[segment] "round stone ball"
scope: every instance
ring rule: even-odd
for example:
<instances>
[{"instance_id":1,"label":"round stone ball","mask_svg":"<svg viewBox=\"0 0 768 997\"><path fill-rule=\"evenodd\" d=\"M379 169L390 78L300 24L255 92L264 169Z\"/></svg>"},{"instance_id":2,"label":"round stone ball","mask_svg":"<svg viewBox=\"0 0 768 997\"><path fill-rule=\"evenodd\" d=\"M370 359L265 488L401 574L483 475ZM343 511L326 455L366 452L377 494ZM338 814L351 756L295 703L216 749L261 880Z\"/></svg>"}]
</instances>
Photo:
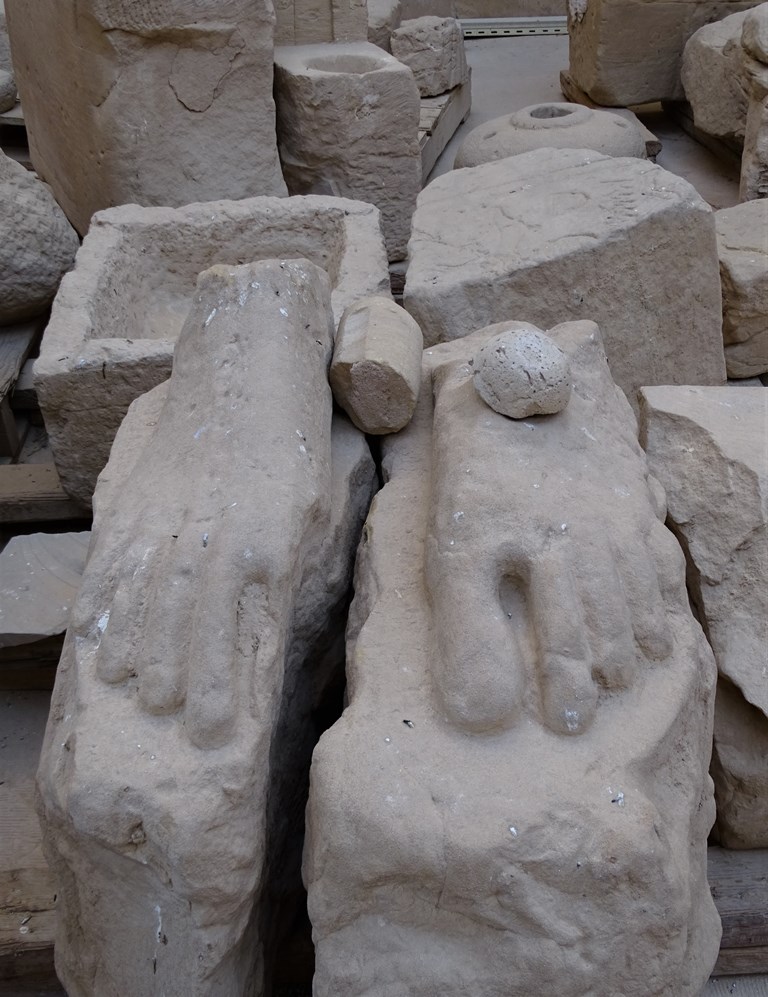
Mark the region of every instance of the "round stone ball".
<instances>
[{"instance_id":1,"label":"round stone ball","mask_svg":"<svg viewBox=\"0 0 768 997\"><path fill-rule=\"evenodd\" d=\"M15 105L17 97L17 90L14 78L9 72L0 69L0 114L12 109Z\"/></svg>"},{"instance_id":2,"label":"round stone ball","mask_svg":"<svg viewBox=\"0 0 768 997\"><path fill-rule=\"evenodd\" d=\"M532 326L531 329L502 331L483 345L473 359L473 375L475 387L482 400L498 413L516 419L559 412L567 406L571 391L570 365L567 357L552 339Z\"/></svg>"},{"instance_id":3,"label":"round stone ball","mask_svg":"<svg viewBox=\"0 0 768 997\"><path fill-rule=\"evenodd\" d=\"M472 130L463 141L457 153L453 168L464 168L517 155L541 148L570 148L591 150L614 157L647 158L645 138L638 123L610 111L598 110L566 102L553 102L530 106L516 112L487 122Z\"/></svg>"}]
</instances>

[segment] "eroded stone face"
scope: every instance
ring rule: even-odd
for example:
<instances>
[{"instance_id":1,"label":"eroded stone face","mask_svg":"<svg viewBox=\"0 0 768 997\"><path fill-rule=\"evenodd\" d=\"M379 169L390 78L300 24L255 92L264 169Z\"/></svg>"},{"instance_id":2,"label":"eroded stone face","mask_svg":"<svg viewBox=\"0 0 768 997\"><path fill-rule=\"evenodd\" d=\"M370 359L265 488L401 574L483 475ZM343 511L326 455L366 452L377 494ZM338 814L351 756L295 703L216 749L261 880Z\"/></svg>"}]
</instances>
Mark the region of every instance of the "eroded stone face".
<instances>
[{"instance_id":1,"label":"eroded stone face","mask_svg":"<svg viewBox=\"0 0 768 997\"><path fill-rule=\"evenodd\" d=\"M420 105L419 94L412 73L396 59L368 41L352 44L316 45L279 48L275 53L276 95L278 111L278 141L284 173L290 194L316 194L342 196L374 204L381 213L381 224L390 261L405 258L416 198L421 186L421 154L418 137Z\"/></svg>"},{"instance_id":2,"label":"eroded stone face","mask_svg":"<svg viewBox=\"0 0 768 997\"><path fill-rule=\"evenodd\" d=\"M70 995L155 995L161 990L192 995L259 994L264 964L273 944L274 907L284 895L303 810L302 777L311 753L312 713L341 660L338 647L354 551L373 487L374 467L362 434L333 412L327 376L333 332L329 281L322 271L306 260L276 260L238 267L216 266L201 275L189 317L178 341L171 380L136 401L122 427L97 490L92 548L64 651L39 771L41 814L48 857L59 882L58 974Z\"/></svg>"},{"instance_id":3,"label":"eroded stone face","mask_svg":"<svg viewBox=\"0 0 768 997\"><path fill-rule=\"evenodd\" d=\"M703 25L754 6L754 0L688 0L678 3L655 0L645 3L635 3L630 0L568 0L570 73L576 85L598 104L621 107L661 100L685 100L685 95L680 77L683 52L687 40Z\"/></svg>"},{"instance_id":4,"label":"eroded stone face","mask_svg":"<svg viewBox=\"0 0 768 997\"><path fill-rule=\"evenodd\" d=\"M730 847L767 847L765 760L753 748L768 737L768 684L765 673L768 621L768 394L762 387L653 387L642 391L642 437L652 471L666 488L669 521L683 541L689 564L689 584L726 686L722 717L716 705L716 742L713 766L722 843ZM735 734L740 716L743 733ZM752 749L746 731L753 730Z\"/></svg>"},{"instance_id":5,"label":"eroded stone face","mask_svg":"<svg viewBox=\"0 0 768 997\"><path fill-rule=\"evenodd\" d=\"M727 372L730 378L746 378L768 371L768 200L758 199L717 212L715 216L723 298L723 331Z\"/></svg>"},{"instance_id":6,"label":"eroded stone face","mask_svg":"<svg viewBox=\"0 0 768 997\"><path fill-rule=\"evenodd\" d=\"M683 554L664 524L664 502L637 443L633 415L610 376L596 326L582 321L549 330L570 361L575 385L570 403L559 414L517 422L491 411L475 393L469 360L500 326L425 351L419 407L410 427L385 442L385 485L374 502L359 553L348 638L349 708L314 750L304 867L317 956L317 997L357 995L563 994L699 995L718 953L719 925L706 882L706 837L714 815L707 771L714 678L712 654L688 607Z\"/></svg>"},{"instance_id":7,"label":"eroded stone face","mask_svg":"<svg viewBox=\"0 0 768 997\"><path fill-rule=\"evenodd\" d=\"M466 82L469 77L461 25L457 19L432 16L426 16L405 21L392 33L390 42L392 54L412 70L421 96L433 96L447 92Z\"/></svg>"},{"instance_id":8,"label":"eroded stone face","mask_svg":"<svg viewBox=\"0 0 768 997\"><path fill-rule=\"evenodd\" d=\"M376 208L340 199L309 197L285 199L262 198L191 205L181 209L122 207L98 215L78 254L76 268L61 285L35 366L35 382L57 468L65 489L86 507L90 504L98 473L105 467L114 436L132 401L170 376L174 344L191 305L197 274L216 263L233 264L278 256L307 258L328 272L332 287L332 304L337 322L347 305L368 294L388 293L389 277Z\"/></svg>"},{"instance_id":9,"label":"eroded stone face","mask_svg":"<svg viewBox=\"0 0 768 997\"><path fill-rule=\"evenodd\" d=\"M40 314L49 306L65 273L72 267L80 240L52 195L50 188L35 177L21 165L0 152L0 325L19 322Z\"/></svg>"},{"instance_id":10,"label":"eroded stone face","mask_svg":"<svg viewBox=\"0 0 768 997\"><path fill-rule=\"evenodd\" d=\"M365 41L368 33L368 5L365 0L275 0L276 25L275 30L275 45L300 45L335 42Z\"/></svg>"},{"instance_id":11,"label":"eroded stone face","mask_svg":"<svg viewBox=\"0 0 768 997\"><path fill-rule=\"evenodd\" d=\"M272 67L274 12L269 0L10 0L6 4L18 86L22 97L32 160L40 177L49 183L71 223L84 235L93 212L116 204L177 205L214 199L286 194L276 149Z\"/></svg>"},{"instance_id":12,"label":"eroded stone face","mask_svg":"<svg viewBox=\"0 0 768 997\"><path fill-rule=\"evenodd\" d=\"M404 302L423 330L426 345L454 339L490 323L517 318L547 330L567 317L592 318L600 324L613 377L634 405L637 388L646 383L723 383L725 374L721 328L721 304L713 212L687 182L656 166L636 159L613 159L585 150L549 150L532 152L439 177L421 192L414 217Z\"/></svg>"}]
</instances>

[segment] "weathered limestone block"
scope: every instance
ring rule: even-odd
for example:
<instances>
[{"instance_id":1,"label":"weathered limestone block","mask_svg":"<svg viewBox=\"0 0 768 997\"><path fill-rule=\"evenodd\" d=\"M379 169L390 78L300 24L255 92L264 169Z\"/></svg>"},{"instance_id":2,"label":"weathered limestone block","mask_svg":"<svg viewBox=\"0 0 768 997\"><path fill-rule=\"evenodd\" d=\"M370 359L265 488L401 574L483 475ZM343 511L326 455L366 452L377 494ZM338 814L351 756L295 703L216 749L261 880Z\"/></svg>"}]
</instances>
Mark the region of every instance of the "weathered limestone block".
<instances>
[{"instance_id":1,"label":"weathered limestone block","mask_svg":"<svg viewBox=\"0 0 768 997\"><path fill-rule=\"evenodd\" d=\"M366 0L275 0L276 25L275 30L275 44L281 46L315 44L335 42L365 41L368 35L368 13Z\"/></svg>"},{"instance_id":2,"label":"weathered limestone block","mask_svg":"<svg viewBox=\"0 0 768 997\"><path fill-rule=\"evenodd\" d=\"M47 182L73 225L83 235L95 210L126 203L175 206L214 199L286 194L276 149L272 70L274 11L269 0L8 0L7 9L17 80L23 103L32 160L39 175Z\"/></svg>"},{"instance_id":3,"label":"weathered limestone block","mask_svg":"<svg viewBox=\"0 0 768 997\"><path fill-rule=\"evenodd\" d=\"M470 167L542 148L564 148L591 149L608 156L647 158L645 136L637 122L612 113L565 102L553 102L531 106L487 122L472 130L463 141L457 153L454 168Z\"/></svg>"},{"instance_id":4,"label":"weathered limestone block","mask_svg":"<svg viewBox=\"0 0 768 997\"><path fill-rule=\"evenodd\" d=\"M661 100L684 100L685 96L680 76L683 51L687 41L702 25L756 5L753 0L663 0L568 0L570 72L576 85L599 104L625 106Z\"/></svg>"},{"instance_id":5,"label":"weathered limestone block","mask_svg":"<svg viewBox=\"0 0 768 997\"><path fill-rule=\"evenodd\" d=\"M52 195L49 187L37 179L21 165L0 152L0 325L15 323L40 314L49 306L65 273L72 267L80 241Z\"/></svg>"},{"instance_id":6,"label":"weathered limestone block","mask_svg":"<svg viewBox=\"0 0 768 997\"><path fill-rule=\"evenodd\" d=\"M273 257L305 257L329 272L334 312L338 322L346 306L364 295L386 293L389 287L387 263L375 207L326 197L282 199L263 198L193 205L180 209L123 207L102 213L95 220L77 256L76 268L61 285L35 366L35 382L53 453L65 490L88 507L98 474L106 463L114 436L132 400L169 377L174 344L189 309L198 273L216 263L237 263Z\"/></svg>"},{"instance_id":7,"label":"weathered limestone block","mask_svg":"<svg viewBox=\"0 0 768 997\"><path fill-rule=\"evenodd\" d=\"M740 201L768 197L768 4L762 4L745 18L742 30L742 71L749 99L748 103L740 181Z\"/></svg>"},{"instance_id":8,"label":"weathered limestone block","mask_svg":"<svg viewBox=\"0 0 768 997\"><path fill-rule=\"evenodd\" d=\"M400 25L402 17L402 9L400 0L368 0L368 27L367 40L388 52L391 52L391 34Z\"/></svg>"},{"instance_id":9,"label":"weathered limestone block","mask_svg":"<svg viewBox=\"0 0 768 997\"><path fill-rule=\"evenodd\" d=\"M412 73L393 57L369 42L350 44L299 46L275 50L276 93L278 112L278 142L284 173L290 194L329 194L369 202L379 208L388 257L392 261L405 258L412 216L421 183L421 155L418 138L420 100Z\"/></svg>"},{"instance_id":10,"label":"weathered limestone block","mask_svg":"<svg viewBox=\"0 0 768 997\"><path fill-rule=\"evenodd\" d=\"M702 27L692 35L686 44L683 54L681 74L685 96L692 109L696 126L709 134L734 143L743 143L748 100L741 71L742 57L741 35L743 23L749 11L742 11Z\"/></svg>"},{"instance_id":11,"label":"weathered limestone block","mask_svg":"<svg viewBox=\"0 0 768 997\"><path fill-rule=\"evenodd\" d=\"M768 644L768 391L763 388L699 387L653 387L642 390L642 435L652 472L659 478L667 492L669 522L680 538L688 558L688 585L715 654L720 674L728 683L722 717L716 720L716 742L713 765L721 842L728 847L768 847L768 758L757 749L768 740L768 681L766 677L766 651ZM733 730L739 716L744 721L741 733L734 739Z\"/></svg>"},{"instance_id":12,"label":"weathered limestone block","mask_svg":"<svg viewBox=\"0 0 768 997\"><path fill-rule=\"evenodd\" d=\"M413 222L404 304L420 325L427 345L458 338L480 327L513 316L547 329L568 317L595 317L603 334L613 377L634 404L638 386L656 383L723 383L724 377L720 292L713 212L686 181L638 159L614 159L584 150L540 150L466 170L454 171L436 179L421 193Z\"/></svg>"},{"instance_id":13,"label":"weathered limestone block","mask_svg":"<svg viewBox=\"0 0 768 997\"><path fill-rule=\"evenodd\" d=\"M462 29L459 21L453 18L428 16L405 21L391 35L391 53L412 70L421 96L435 96L449 91L466 82L469 76L465 53Z\"/></svg>"},{"instance_id":14,"label":"weathered limestone block","mask_svg":"<svg viewBox=\"0 0 768 997\"><path fill-rule=\"evenodd\" d=\"M664 525L663 493L649 477L628 404L611 380L596 325L582 322L560 326L549 333L570 358L574 379L573 398L561 413L520 423L493 412L475 393L468 360L500 327L427 350L418 408L410 427L384 441L385 485L373 504L359 553L348 636L348 708L313 753L304 866L317 960L315 997L427 997L622 994L627 997L698 996L718 955L719 923L706 882L706 839L714 814L708 769L715 670L712 655L687 603L682 552Z\"/></svg>"},{"instance_id":15,"label":"weathered limestone block","mask_svg":"<svg viewBox=\"0 0 768 997\"><path fill-rule=\"evenodd\" d=\"M63 633L67 628L70 612L78 591L88 549L90 532L69 533L38 533L13 537L0 554L0 647L8 647Z\"/></svg>"},{"instance_id":16,"label":"weathered limestone block","mask_svg":"<svg viewBox=\"0 0 768 997\"><path fill-rule=\"evenodd\" d=\"M768 200L760 199L718 211L715 215L723 299L723 331L727 372L729 378L747 378L768 371Z\"/></svg>"},{"instance_id":17,"label":"weathered limestone block","mask_svg":"<svg viewBox=\"0 0 768 997\"><path fill-rule=\"evenodd\" d=\"M39 772L40 808L47 854L60 885L56 967L69 996L258 995L286 890L285 857L295 858L302 820L302 787L311 751L311 713L340 658L338 644L354 553L376 473L363 437L342 418L333 421L327 372L334 335L327 275L306 260L270 261L238 267L217 266L201 275L194 303L177 345L171 379L136 402L121 429L96 494L93 544L59 669Z\"/></svg>"},{"instance_id":18,"label":"weathered limestone block","mask_svg":"<svg viewBox=\"0 0 768 997\"><path fill-rule=\"evenodd\" d=\"M357 427L367 433L379 435L399 431L410 421L417 401L421 378L422 336L419 326L402 308L389 298L371 297L359 301L347 308L339 325L330 372L330 382L336 400Z\"/></svg>"}]
</instances>

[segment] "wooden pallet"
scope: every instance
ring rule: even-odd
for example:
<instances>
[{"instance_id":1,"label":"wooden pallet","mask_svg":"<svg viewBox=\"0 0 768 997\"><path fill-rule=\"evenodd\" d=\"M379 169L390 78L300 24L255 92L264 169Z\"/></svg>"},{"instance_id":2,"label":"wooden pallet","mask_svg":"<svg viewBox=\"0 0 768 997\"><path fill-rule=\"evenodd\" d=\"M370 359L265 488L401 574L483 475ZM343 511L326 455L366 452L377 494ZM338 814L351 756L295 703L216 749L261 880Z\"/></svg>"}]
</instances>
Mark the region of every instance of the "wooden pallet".
<instances>
[{"instance_id":1,"label":"wooden pallet","mask_svg":"<svg viewBox=\"0 0 768 997\"><path fill-rule=\"evenodd\" d=\"M422 184L426 182L440 155L461 124L469 115L471 107L471 76L465 83L444 94L434 97L422 97L419 130L419 138L422 160Z\"/></svg>"},{"instance_id":2,"label":"wooden pallet","mask_svg":"<svg viewBox=\"0 0 768 997\"><path fill-rule=\"evenodd\" d=\"M37 347L46 323L46 317L40 317L28 322L4 327L0 327L0 457L15 458L20 451L23 441L23 419L20 425L11 407L11 396L15 385L27 360Z\"/></svg>"},{"instance_id":3,"label":"wooden pallet","mask_svg":"<svg viewBox=\"0 0 768 997\"><path fill-rule=\"evenodd\" d=\"M720 954L713 975L726 976L745 974L768 973L768 849L745 851L735 851L712 847L708 851L708 873L710 886L723 926Z\"/></svg>"}]
</instances>

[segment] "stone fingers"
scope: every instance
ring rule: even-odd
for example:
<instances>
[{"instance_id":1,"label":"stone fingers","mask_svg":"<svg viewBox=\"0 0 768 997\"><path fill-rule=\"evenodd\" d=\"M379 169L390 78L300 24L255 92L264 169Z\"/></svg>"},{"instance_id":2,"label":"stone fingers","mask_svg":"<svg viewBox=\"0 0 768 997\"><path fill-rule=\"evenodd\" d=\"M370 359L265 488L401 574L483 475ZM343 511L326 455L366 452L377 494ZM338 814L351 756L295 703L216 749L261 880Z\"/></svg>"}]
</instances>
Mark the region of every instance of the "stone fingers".
<instances>
[{"instance_id":1,"label":"stone fingers","mask_svg":"<svg viewBox=\"0 0 768 997\"><path fill-rule=\"evenodd\" d=\"M592 677L593 661L583 610L570 570L566 561L545 553L532 563L530 573L530 602L538 652L538 675L544 724L553 731L564 734L581 734L589 728L594 718L597 701L597 687Z\"/></svg>"},{"instance_id":2,"label":"stone fingers","mask_svg":"<svg viewBox=\"0 0 768 997\"><path fill-rule=\"evenodd\" d=\"M96 623L96 628L102 634L98 649L97 672L102 681L111 684L122 683L139 671L139 656L135 638L136 633L141 631L146 615L148 595L152 587L152 579L157 567L157 549L147 544L138 544L125 555L119 570L120 576L112 598L105 603L102 595L96 603L89 601L85 604L106 606ZM89 573L96 582L105 575L97 565L89 566Z\"/></svg>"}]
</instances>

